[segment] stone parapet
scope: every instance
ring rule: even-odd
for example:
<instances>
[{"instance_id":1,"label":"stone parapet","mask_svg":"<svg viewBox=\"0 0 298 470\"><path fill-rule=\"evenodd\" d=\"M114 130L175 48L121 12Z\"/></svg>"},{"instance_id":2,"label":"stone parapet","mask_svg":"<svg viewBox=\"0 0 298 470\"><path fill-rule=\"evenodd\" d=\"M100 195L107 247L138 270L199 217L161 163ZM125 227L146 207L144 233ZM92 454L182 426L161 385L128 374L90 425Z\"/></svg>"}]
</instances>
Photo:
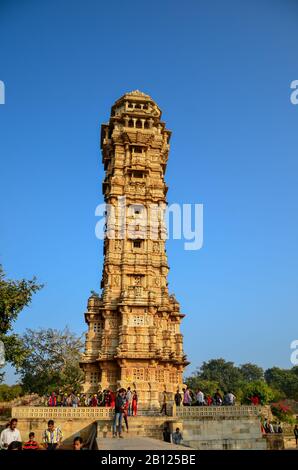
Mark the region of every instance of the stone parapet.
<instances>
[{"instance_id":1,"label":"stone parapet","mask_svg":"<svg viewBox=\"0 0 298 470\"><path fill-rule=\"evenodd\" d=\"M178 418L192 419L211 418L216 419L225 418L234 419L245 417L260 416L262 407L256 406L244 406L240 405L238 406L192 406L188 407L182 406L179 407L173 406L173 412L172 414Z\"/></svg>"},{"instance_id":2,"label":"stone parapet","mask_svg":"<svg viewBox=\"0 0 298 470\"><path fill-rule=\"evenodd\" d=\"M76 408L68 407L24 407L20 406L18 407L13 407L11 413L12 417L18 418L39 419L43 418L48 419L70 419L74 418L79 419L89 419L93 420L102 419L109 419L114 415L114 410L110 408L104 407L80 407Z\"/></svg>"}]
</instances>

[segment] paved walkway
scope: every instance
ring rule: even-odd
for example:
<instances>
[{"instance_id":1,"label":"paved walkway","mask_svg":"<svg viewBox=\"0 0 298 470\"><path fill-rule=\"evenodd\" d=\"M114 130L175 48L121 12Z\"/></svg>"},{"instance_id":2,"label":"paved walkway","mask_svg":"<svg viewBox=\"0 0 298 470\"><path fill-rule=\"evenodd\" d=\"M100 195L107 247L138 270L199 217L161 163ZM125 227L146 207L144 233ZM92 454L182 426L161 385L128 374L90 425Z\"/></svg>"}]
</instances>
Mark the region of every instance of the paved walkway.
<instances>
[{"instance_id":1,"label":"paved walkway","mask_svg":"<svg viewBox=\"0 0 298 470\"><path fill-rule=\"evenodd\" d=\"M125 436L123 439L119 438L105 438L97 439L98 449L101 450L175 450L180 450L189 451L193 450L193 449L179 445L177 445L152 438L146 437L133 437Z\"/></svg>"}]
</instances>

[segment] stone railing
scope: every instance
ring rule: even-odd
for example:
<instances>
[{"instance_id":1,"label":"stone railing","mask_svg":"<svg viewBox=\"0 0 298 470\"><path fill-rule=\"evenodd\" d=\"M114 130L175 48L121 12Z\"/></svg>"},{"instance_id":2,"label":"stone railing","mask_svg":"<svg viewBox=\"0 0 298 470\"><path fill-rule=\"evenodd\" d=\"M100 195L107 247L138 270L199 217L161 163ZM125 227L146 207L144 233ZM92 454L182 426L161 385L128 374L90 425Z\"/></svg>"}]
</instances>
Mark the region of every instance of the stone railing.
<instances>
[{"instance_id":1,"label":"stone railing","mask_svg":"<svg viewBox=\"0 0 298 470\"><path fill-rule=\"evenodd\" d=\"M87 419L91 418L95 420L100 419L111 419L114 413L113 409L105 407L80 407L76 408L68 407L25 407L20 406L12 408L11 416L16 418L51 419L76 419L74 418L82 419L86 418Z\"/></svg>"},{"instance_id":2,"label":"stone railing","mask_svg":"<svg viewBox=\"0 0 298 470\"><path fill-rule=\"evenodd\" d=\"M209 418L215 418L213 419L222 418L235 418L248 417L259 416L261 412L261 406L236 406L189 406L191 407L183 406L177 407L173 405L172 411L172 415L178 418L188 418L192 419Z\"/></svg>"}]
</instances>

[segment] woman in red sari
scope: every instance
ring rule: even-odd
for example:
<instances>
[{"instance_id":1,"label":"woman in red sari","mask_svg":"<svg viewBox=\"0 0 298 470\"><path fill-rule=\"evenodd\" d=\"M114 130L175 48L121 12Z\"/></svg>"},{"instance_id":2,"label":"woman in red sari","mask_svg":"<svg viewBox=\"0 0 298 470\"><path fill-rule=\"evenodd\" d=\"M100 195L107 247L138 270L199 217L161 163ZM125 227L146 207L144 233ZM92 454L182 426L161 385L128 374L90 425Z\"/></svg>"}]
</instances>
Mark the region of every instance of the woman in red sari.
<instances>
[{"instance_id":1,"label":"woman in red sari","mask_svg":"<svg viewBox=\"0 0 298 470\"><path fill-rule=\"evenodd\" d=\"M57 398L54 391L51 395L48 402L48 406L53 407L55 407L57 404Z\"/></svg>"},{"instance_id":2,"label":"woman in red sari","mask_svg":"<svg viewBox=\"0 0 298 470\"><path fill-rule=\"evenodd\" d=\"M132 402L132 415L135 416L137 415L137 406L138 398L136 390L133 391Z\"/></svg>"},{"instance_id":3,"label":"woman in red sari","mask_svg":"<svg viewBox=\"0 0 298 470\"><path fill-rule=\"evenodd\" d=\"M110 397L109 400L110 406L111 408L115 408L115 396L114 392L110 391L109 393Z\"/></svg>"}]
</instances>

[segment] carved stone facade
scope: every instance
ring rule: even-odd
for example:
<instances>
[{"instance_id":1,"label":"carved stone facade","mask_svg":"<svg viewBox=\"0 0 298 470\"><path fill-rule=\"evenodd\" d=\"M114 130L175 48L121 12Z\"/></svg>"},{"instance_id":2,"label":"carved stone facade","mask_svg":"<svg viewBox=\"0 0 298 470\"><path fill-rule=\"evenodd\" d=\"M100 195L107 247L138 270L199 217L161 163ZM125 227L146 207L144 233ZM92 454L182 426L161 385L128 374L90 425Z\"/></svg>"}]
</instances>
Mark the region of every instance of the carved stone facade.
<instances>
[{"instance_id":1,"label":"carved stone facade","mask_svg":"<svg viewBox=\"0 0 298 470\"><path fill-rule=\"evenodd\" d=\"M89 393L108 388L115 390L120 387L136 389L139 397L139 405L144 408L154 408L159 406L161 393L165 390L171 395L181 386L184 367L188 364L183 349L183 338L180 332L180 322L184 316L174 295L169 295L167 279L168 267L165 247L166 229L160 209L165 207L167 188L164 179L168 157L170 133L161 120L161 111L153 100L142 92L135 91L122 96L112 107L109 123L101 126L101 145L103 161L106 174L103 183L103 193L107 207L103 273L101 286L103 290L101 297L94 295L89 298L85 318L88 325L85 349L81 364L85 374L84 392Z\"/></svg>"}]
</instances>

